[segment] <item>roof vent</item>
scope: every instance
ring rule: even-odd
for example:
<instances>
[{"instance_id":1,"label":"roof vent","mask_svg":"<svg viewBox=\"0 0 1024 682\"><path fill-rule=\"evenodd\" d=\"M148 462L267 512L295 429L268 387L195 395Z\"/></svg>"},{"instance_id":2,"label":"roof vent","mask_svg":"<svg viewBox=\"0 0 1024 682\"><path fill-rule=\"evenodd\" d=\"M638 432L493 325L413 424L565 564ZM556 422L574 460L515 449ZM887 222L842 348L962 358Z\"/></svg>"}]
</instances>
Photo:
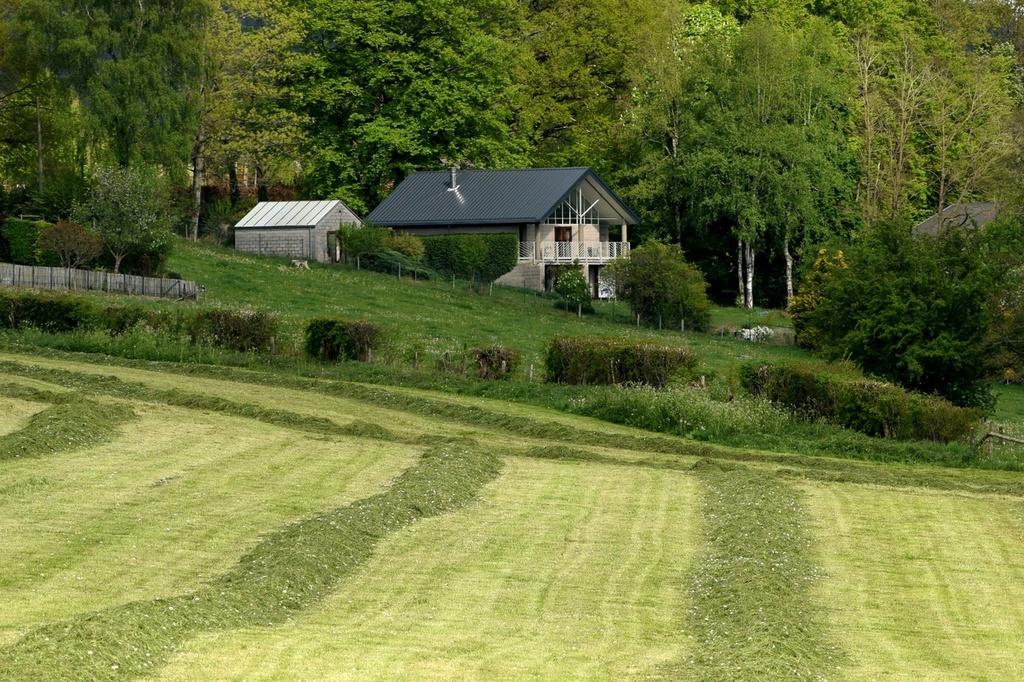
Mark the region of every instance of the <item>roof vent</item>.
<instances>
[{"instance_id":1,"label":"roof vent","mask_svg":"<svg viewBox=\"0 0 1024 682\"><path fill-rule=\"evenodd\" d=\"M458 189L457 178L457 168L453 166L450 169L450 185L447 191L454 191Z\"/></svg>"}]
</instances>

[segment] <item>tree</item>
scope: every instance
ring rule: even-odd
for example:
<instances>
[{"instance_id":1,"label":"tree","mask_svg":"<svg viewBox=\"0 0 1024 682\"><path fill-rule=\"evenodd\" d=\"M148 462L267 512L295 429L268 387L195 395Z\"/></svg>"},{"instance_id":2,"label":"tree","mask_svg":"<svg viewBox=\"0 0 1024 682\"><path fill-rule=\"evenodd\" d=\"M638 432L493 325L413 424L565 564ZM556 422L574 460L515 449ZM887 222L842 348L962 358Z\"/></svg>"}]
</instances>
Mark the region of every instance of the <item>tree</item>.
<instances>
[{"instance_id":1,"label":"tree","mask_svg":"<svg viewBox=\"0 0 1024 682\"><path fill-rule=\"evenodd\" d=\"M710 321L710 304L706 295L706 283L701 272L686 260L682 251L678 246L656 241L650 241L631 251L629 258L617 259L608 265L615 288L617 298L628 303L634 313L650 324L657 324L669 327L678 327L684 324L695 330L706 329Z\"/></svg>"},{"instance_id":2,"label":"tree","mask_svg":"<svg viewBox=\"0 0 1024 682\"><path fill-rule=\"evenodd\" d=\"M76 222L90 226L102 241L104 247L114 260L114 272L118 274L123 259L135 250L157 246L169 237L169 222L165 211L166 205L155 173L139 168L99 167L94 174L94 184L84 202L76 205L73 212Z\"/></svg>"},{"instance_id":3,"label":"tree","mask_svg":"<svg viewBox=\"0 0 1024 682\"><path fill-rule=\"evenodd\" d=\"M937 393L960 406L987 406L990 400L987 385L985 340L992 319L990 302L997 284L983 258L979 238L961 229L948 228L937 237L912 235L907 227L879 221L844 252L849 267L832 267L822 285L822 299L804 318L804 335L811 333L817 340L819 352L831 359L850 359L867 373L925 393Z\"/></svg>"},{"instance_id":4,"label":"tree","mask_svg":"<svg viewBox=\"0 0 1024 682\"><path fill-rule=\"evenodd\" d=\"M556 282L555 288L558 293L565 297L567 305L576 305L577 313L581 318L584 304L589 304L591 298L589 285L577 262L576 266L560 274Z\"/></svg>"},{"instance_id":5,"label":"tree","mask_svg":"<svg viewBox=\"0 0 1024 682\"><path fill-rule=\"evenodd\" d=\"M103 242L99 237L78 224L65 221L61 221L46 228L41 232L38 242L40 249L53 252L58 255L61 267L68 268L77 268L85 266L94 260L103 252Z\"/></svg>"},{"instance_id":6,"label":"tree","mask_svg":"<svg viewBox=\"0 0 1024 682\"><path fill-rule=\"evenodd\" d=\"M414 170L452 165L499 167L521 159L511 130L514 114L511 75L522 56L503 33L518 27L517 4L508 0L313 0L305 13L301 54L292 77L296 87L297 111L308 117L309 180L314 194L340 196L356 211L366 211L379 203L394 185Z\"/></svg>"},{"instance_id":7,"label":"tree","mask_svg":"<svg viewBox=\"0 0 1024 682\"><path fill-rule=\"evenodd\" d=\"M803 27L781 27L757 18L742 26L705 4L686 9L676 24L668 52L663 48L637 88L641 118L632 132L647 139L646 148L660 147L658 153L641 155L643 194L648 213L676 243L727 242L724 236L710 233L728 230L732 253L716 255L724 260L735 254L735 280L742 306L753 307L756 255L775 251L785 257L788 298L792 296L793 253L802 243L845 230L854 182L841 128L845 80L844 67L831 31L820 22L808 20Z\"/></svg>"}]
</instances>

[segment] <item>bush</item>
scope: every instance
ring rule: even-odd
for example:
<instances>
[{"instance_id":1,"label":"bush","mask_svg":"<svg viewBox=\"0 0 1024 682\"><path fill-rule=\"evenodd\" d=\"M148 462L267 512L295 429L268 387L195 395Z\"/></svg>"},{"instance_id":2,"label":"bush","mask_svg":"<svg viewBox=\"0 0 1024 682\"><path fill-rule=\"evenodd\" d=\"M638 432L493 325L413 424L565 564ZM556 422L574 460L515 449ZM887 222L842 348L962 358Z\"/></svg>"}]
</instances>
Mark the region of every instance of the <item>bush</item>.
<instances>
[{"instance_id":1,"label":"bush","mask_svg":"<svg viewBox=\"0 0 1024 682\"><path fill-rule=\"evenodd\" d=\"M277 328L277 318L268 312L246 310L240 311L216 310L199 310L193 318L189 334L192 343L205 343L219 347L242 352L261 352L269 349Z\"/></svg>"},{"instance_id":2,"label":"bush","mask_svg":"<svg viewBox=\"0 0 1024 682\"><path fill-rule=\"evenodd\" d=\"M0 326L12 328L31 327L50 333L64 333L80 329L87 329L94 326L100 316L98 308L88 300L67 295L26 293L24 294L8 294L0 296Z\"/></svg>"},{"instance_id":3,"label":"bush","mask_svg":"<svg viewBox=\"0 0 1024 682\"><path fill-rule=\"evenodd\" d=\"M355 359L366 362L372 361L373 350L383 343L383 328L375 323L363 320L351 320L323 318L313 318L307 325L305 332L305 351L311 357L325 361Z\"/></svg>"},{"instance_id":4,"label":"bush","mask_svg":"<svg viewBox=\"0 0 1024 682\"><path fill-rule=\"evenodd\" d=\"M513 269L518 261L518 236L514 234L460 234L423 237L426 263L433 270L441 275L492 282Z\"/></svg>"},{"instance_id":5,"label":"bush","mask_svg":"<svg viewBox=\"0 0 1024 682\"><path fill-rule=\"evenodd\" d=\"M974 408L960 408L941 398L908 391L896 385L863 379L821 374L800 367L751 363L741 366L740 374L742 386L753 395L779 404L808 420L821 419L870 435L898 439L946 442L966 439L971 429L982 417L981 411Z\"/></svg>"},{"instance_id":6,"label":"bush","mask_svg":"<svg viewBox=\"0 0 1024 682\"><path fill-rule=\"evenodd\" d=\"M939 236L914 235L905 226L877 223L844 252L847 268L831 266L820 283L820 299L796 317L801 343L813 342L819 352L828 359L851 359L864 372L926 394L937 393L959 406L992 408L994 401L989 391L986 362L993 349L984 342L992 323L992 300L1006 291L1005 281L993 273L980 236L949 225Z\"/></svg>"},{"instance_id":7,"label":"bush","mask_svg":"<svg viewBox=\"0 0 1024 682\"><path fill-rule=\"evenodd\" d=\"M84 267L101 255L102 251L102 240L78 224L62 221L42 229L37 243L41 251L54 254L57 258L61 267L70 268Z\"/></svg>"},{"instance_id":8,"label":"bush","mask_svg":"<svg viewBox=\"0 0 1024 682\"><path fill-rule=\"evenodd\" d=\"M561 274L556 281L555 290L565 298L566 305L574 307L578 315L582 315L585 306L592 310L590 288L586 278L577 266Z\"/></svg>"},{"instance_id":9,"label":"bush","mask_svg":"<svg viewBox=\"0 0 1024 682\"><path fill-rule=\"evenodd\" d=\"M510 377L522 362L522 353L516 349L498 344L473 349L480 375L480 378L489 380L498 379L506 379Z\"/></svg>"},{"instance_id":10,"label":"bush","mask_svg":"<svg viewBox=\"0 0 1024 682\"><path fill-rule=\"evenodd\" d=\"M679 327L683 322L688 329L706 331L709 325L711 305L706 294L707 284L701 272L685 260L682 250L677 246L651 241L632 251L628 258L617 259L608 265L608 271L614 282L616 297L626 302L635 314L650 324L658 324L667 327Z\"/></svg>"},{"instance_id":11,"label":"bush","mask_svg":"<svg viewBox=\"0 0 1024 682\"><path fill-rule=\"evenodd\" d=\"M614 339L578 337L557 337L548 346L545 362L548 382L575 384L642 384L663 388L671 378L678 376L691 376L696 368L697 356L691 349L662 346L656 344Z\"/></svg>"},{"instance_id":12,"label":"bush","mask_svg":"<svg viewBox=\"0 0 1024 682\"><path fill-rule=\"evenodd\" d=\"M421 263L424 261L425 253L425 248L421 239L413 235L403 234L393 235L388 244L389 248L404 255L413 261Z\"/></svg>"},{"instance_id":13,"label":"bush","mask_svg":"<svg viewBox=\"0 0 1024 682\"><path fill-rule=\"evenodd\" d=\"M43 229L49 227L49 223L42 221L32 221L15 218L7 218L0 228L0 234L6 243L5 250L9 252L12 262L16 264L29 265L37 265L41 263L38 245L40 235Z\"/></svg>"},{"instance_id":14,"label":"bush","mask_svg":"<svg viewBox=\"0 0 1024 682\"><path fill-rule=\"evenodd\" d=\"M338 242L345 262L354 262L358 257L361 263L362 254L386 248L391 238L391 230L386 228L366 227L360 227L353 225L341 225L338 230L337 235Z\"/></svg>"}]
</instances>

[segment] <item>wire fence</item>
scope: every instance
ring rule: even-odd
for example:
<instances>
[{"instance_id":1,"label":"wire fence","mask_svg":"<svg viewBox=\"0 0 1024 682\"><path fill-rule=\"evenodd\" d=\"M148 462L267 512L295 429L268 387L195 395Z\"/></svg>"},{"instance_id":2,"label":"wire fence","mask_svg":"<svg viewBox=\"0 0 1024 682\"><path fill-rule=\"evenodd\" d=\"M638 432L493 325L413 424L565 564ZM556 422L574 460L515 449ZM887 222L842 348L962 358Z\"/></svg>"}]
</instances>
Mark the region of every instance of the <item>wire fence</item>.
<instances>
[{"instance_id":1,"label":"wire fence","mask_svg":"<svg viewBox=\"0 0 1024 682\"><path fill-rule=\"evenodd\" d=\"M140 296L180 299L196 298L199 290L195 282L176 279L157 278L55 267L17 265L6 263L0 263L0 285L48 290L81 290L117 292Z\"/></svg>"}]
</instances>

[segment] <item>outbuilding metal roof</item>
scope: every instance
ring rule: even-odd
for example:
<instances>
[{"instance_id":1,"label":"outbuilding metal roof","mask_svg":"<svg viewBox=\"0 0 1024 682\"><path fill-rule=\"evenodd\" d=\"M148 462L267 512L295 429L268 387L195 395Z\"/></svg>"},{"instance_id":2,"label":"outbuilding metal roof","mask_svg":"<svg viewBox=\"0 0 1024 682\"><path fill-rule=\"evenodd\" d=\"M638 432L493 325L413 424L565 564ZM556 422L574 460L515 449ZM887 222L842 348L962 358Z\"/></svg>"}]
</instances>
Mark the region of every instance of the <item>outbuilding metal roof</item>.
<instances>
[{"instance_id":1,"label":"outbuilding metal roof","mask_svg":"<svg viewBox=\"0 0 1024 682\"><path fill-rule=\"evenodd\" d=\"M295 227L311 227L315 226L336 207L344 203L339 200L321 200L319 201L298 201L264 202L259 203L241 220L236 224L234 228Z\"/></svg>"},{"instance_id":2,"label":"outbuilding metal roof","mask_svg":"<svg viewBox=\"0 0 1024 682\"><path fill-rule=\"evenodd\" d=\"M589 189L603 200L602 218L610 212L608 218L629 225L638 224L638 218L589 167L486 170L461 170L456 172L456 188L451 188L451 171L415 172L402 181L392 192L366 219L372 224L395 227L410 226L440 226L541 223L572 191L586 181Z\"/></svg>"},{"instance_id":3,"label":"outbuilding metal roof","mask_svg":"<svg viewBox=\"0 0 1024 682\"><path fill-rule=\"evenodd\" d=\"M992 202L980 202L976 203L956 203L946 207L943 211L943 223L944 227L954 226L972 228L980 228L986 223L998 217L999 213L999 206ZM936 235L938 231L939 220L937 213L913 227L914 234L925 234Z\"/></svg>"}]
</instances>

